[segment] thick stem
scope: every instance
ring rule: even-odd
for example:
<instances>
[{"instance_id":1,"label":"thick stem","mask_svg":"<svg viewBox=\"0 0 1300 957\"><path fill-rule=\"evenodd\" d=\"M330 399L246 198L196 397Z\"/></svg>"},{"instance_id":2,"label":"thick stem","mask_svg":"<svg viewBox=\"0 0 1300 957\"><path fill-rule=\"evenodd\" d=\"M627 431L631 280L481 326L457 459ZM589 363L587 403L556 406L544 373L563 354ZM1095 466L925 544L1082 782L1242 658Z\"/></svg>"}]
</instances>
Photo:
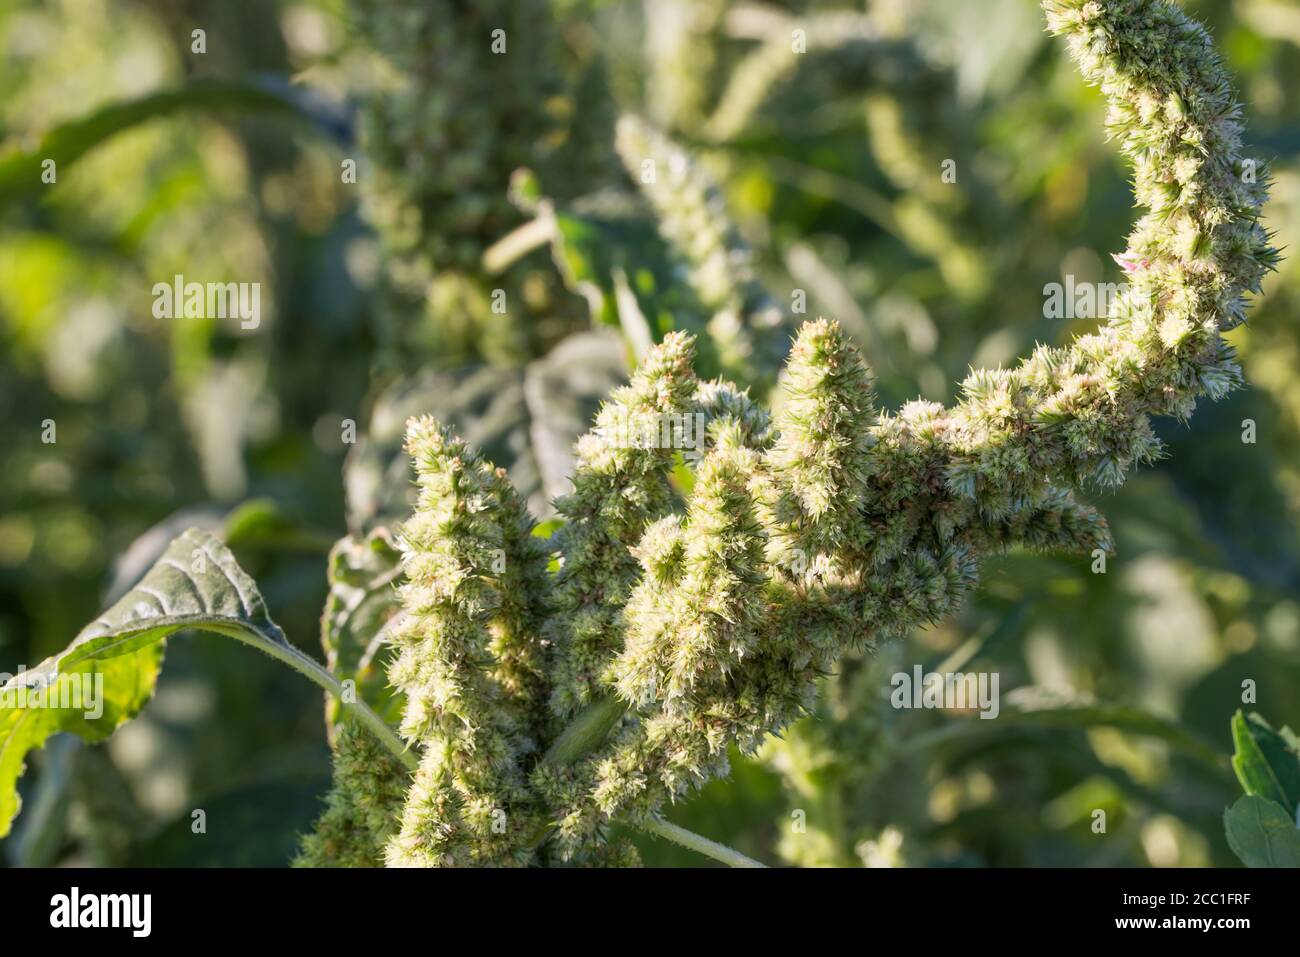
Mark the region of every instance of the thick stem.
<instances>
[{"instance_id":1,"label":"thick stem","mask_svg":"<svg viewBox=\"0 0 1300 957\"><path fill-rule=\"evenodd\" d=\"M602 744L627 710L627 704L612 696L595 700L574 719L556 738L541 759L541 763L554 767L564 767L576 762ZM529 838L530 844L535 847L545 840L552 825L543 822Z\"/></svg>"}]
</instances>

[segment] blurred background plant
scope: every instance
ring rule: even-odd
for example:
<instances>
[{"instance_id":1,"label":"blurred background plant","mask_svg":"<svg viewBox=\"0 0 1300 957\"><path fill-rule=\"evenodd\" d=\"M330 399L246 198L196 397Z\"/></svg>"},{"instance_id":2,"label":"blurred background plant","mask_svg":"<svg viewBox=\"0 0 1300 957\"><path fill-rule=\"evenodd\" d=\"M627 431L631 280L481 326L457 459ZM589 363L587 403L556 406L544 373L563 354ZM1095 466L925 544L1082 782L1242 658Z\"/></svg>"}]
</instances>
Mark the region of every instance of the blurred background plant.
<instances>
[{"instance_id":1,"label":"blurred background plant","mask_svg":"<svg viewBox=\"0 0 1300 957\"><path fill-rule=\"evenodd\" d=\"M406 510L406 459L397 451L406 415L433 411L503 465L542 519L569 472L569 447L602 396L648 344L674 327L706 332L703 361L766 392L795 322L824 313L841 320L876 371L882 406L951 397L968 366L996 366L1087 329L1093 321L1044 318L1045 283L1121 281L1112 261L1133 219L1126 169L1104 137L1101 101L1047 36L1034 0L725 3L720 0L453 2L10 0L0 17L0 291L0 400L7 467L0 481L0 672L42 661L134 582L180 529L198 523L225 536L292 640L315 654L329 546L345 531L359 536ZM1108 516L1119 546L1100 575L1086 558L1010 555L995 561L961 615L829 677L819 711L670 816L767 862L809 865L1233 865L1221 815L1240 793L1229 766L1231 714L1256 707L1275 726L1300 726L1300 386L1299 261L1289 258L1247 326L1232 331L1251 388L1200 410L1189 426L1159 425L1171 459L1092 499ZM23 781L26 809L2 847L8 864L67 862L167 864L285 864L328 787L329 759L316 691L248 650L203 638L173 643L155 701L101 748L56 741ZM1300 228L1300 15L1281 0L1189 0L1182 6L1211 27L1246 104L1247 139L1277 179L1266 222L1290 248ZM889 707L890 676L920 664L930 671L997 671L1004 698L1000 718ZM151 287L180 273L193 280L262 283L263 322L153 318ZM648 864L699 863L686 851L633 834ZM39 159L57 154L57 183L41 183ZM191 833L193 809L207 811L207 834Z\"/></svg>"}]
</instances>

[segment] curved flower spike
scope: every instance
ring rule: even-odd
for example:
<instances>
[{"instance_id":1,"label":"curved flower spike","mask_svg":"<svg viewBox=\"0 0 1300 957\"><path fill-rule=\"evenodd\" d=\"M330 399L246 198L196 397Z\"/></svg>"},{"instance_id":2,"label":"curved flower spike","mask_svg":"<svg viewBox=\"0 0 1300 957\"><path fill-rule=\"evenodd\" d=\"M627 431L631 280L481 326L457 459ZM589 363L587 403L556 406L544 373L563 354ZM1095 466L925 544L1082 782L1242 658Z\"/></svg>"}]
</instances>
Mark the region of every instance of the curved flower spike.
<instances>
[{"instance_id":1,"label":"curved flower spike","mask_svg":"<svg viewBox=\"0 0 1300 957\"><path fill-rule=\"evenodd\" d=\"M716 183L685 150L638 117L625 114L616 125L616 148L626 168L654 210L661 235L686 268L686 283L709 315L709 340L719 348L721 366L731 377L756 383L775 375L782 357L784 316L755 274L750 249L740 240Z\"/></svg>"},{"instance_id":2,"label":"curved flower spike","mask_svg":"<svg viewBox=\"0 0 1300 957\"><path fill-rule=\"evenodd\" d=\"M526 816L527 798L520 761L536 745L529 737L530 715L521 707L534 701L533 683L540 670L534 637L521 630L527 616L515 599L504 603L501 586L512 563L507 546L524 565L535 556L519 553L520 540L530 527L503 473L470 453L465 443L428 416L408 422L407 447L415 465L420 494L412 517L402 526L398 539L407 580L400 590L405 616L391 638L399 651L390 668L390 680L407 694L401 733L423 752L402 816L400 833L388 844L387 859L391 866L525 863L532 855L525 842L529 826L510 817ZM516 568L509 575L530 582L528 570Z\"/></svg>"},{"instance_id":3,"label":"curved flower spike","mask_svg":"<svg viewBox=\"0 0 1300 957\"><path fill-rule=\"evenodd\" d=\"M768 559L797 579L815 563L820 553L839 547L854 535L871 468L869 453L875 441L871 429L876 419L870 373L856 348L837 323L822 318L803 324L793 345L781 387L783 400L773 420L778 437L765 458L772 480L767 487L765 517L773 530Z\"/></svg>"},{"instance_id":4,"label":"curved flower spike","mask_svg":"<svg viewBox=\"0 0 1300 957\"><path fill-rule=\"evenodd\" d=\"M691 401L698 384L692 368L694 341L684 333L672 333L647 354L628 385L617 390L598 413L595 428L577 442L573 492L557 500L556 508L568 522L557 535L563 562L556 583L554 612L547 625L547 636L554 642L552 712L559 718L569 717L600 694L600 674L622 646L620 613L638 577L638 563L629 551L650 524L670 513L673 501L666 477L687 426L693 424Z\"/></svg>"}]
</instances>

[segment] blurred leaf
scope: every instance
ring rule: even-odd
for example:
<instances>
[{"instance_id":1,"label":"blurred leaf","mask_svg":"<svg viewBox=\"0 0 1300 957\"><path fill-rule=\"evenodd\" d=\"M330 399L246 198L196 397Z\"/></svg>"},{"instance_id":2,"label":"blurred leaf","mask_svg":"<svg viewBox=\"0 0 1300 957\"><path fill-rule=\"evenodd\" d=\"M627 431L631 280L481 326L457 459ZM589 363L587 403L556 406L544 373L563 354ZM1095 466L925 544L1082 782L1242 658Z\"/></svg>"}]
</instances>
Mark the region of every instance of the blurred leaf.
<instances>
[{"instance_id":1,"label":"blurred leaf","mask_svg":"<svg viewBox=\"0 0 1300 957\"><path fill-rule=\"evenodd\" d=\"M41 184L42 164L46 159L54 159L59 174L89 151L114 135L141 123L188 109L212 111L229 110L283 112L319 121L322 115L319 103L277 80L235 81L209 79L196 81L183 88L148 94L132 100L111 104L77 120L66 123L48 132L36 149L25 152L14 152L0 160L0 206L24 194L31 194Z\"/></svg>"},{"instance_id":2,"label":"blurred leaf","mask_svg":"<svg viewBox=\"0 0 1300 957\"><path fill-rule=\"evenodd\" d=\"M657 341L667 332L677 328L702 329L704 314L686 292L668 248L649 219L579 214L571 211L557 211L551 251L568 288L586 299L594 321L623 329L635 343L645 330Z\"/></svg>"},{"instance_id":3,"label":"blurred leaf","mask_svg":"<svg viewBox=\"0 0 1300 957\"><path fill-rule=\"evenodd\" d=\"M1261 797L1277 804L1292 817L1300 806L1300 742L1286 726L1279 731L1274 731L1258 713L1244 714L1239 710L1232 718L1232 732L1235 750L1232 766L1246 794Z\"/></svg>"},{"instance_id":4,"label":"blurred leaf","mask_svg":"<svg viewBox=\"0 0 1300 957\"><path fill-rule=\"evenodd\" d=\"M312 529L308 529L285 513L275 501L268 499L256 499L240 504L225 517L222 537L230 548L251 547L297 549L310 551L325 550L331 546L330 537Z\"/></svg>"},{"instance_id":5,"label":"blurred leaf","mask_svg":"<svg viewBox=\"0 0 1300 957\"><path fill-rule=\"evenodd\" d=\"M990 0L978 5L953 5L941 0L928 0L921 4L923 22L932 46L942 44L948 56L953 57L958 79L958 94L966 104L1004 94L1016 88L1033 58L1046 40L1041 25L1041 14L1031 5L1012 0Z\"/></svg>"},{"instance_id":6,"label":"blurred leaf","mask_svg":"<svg viewBox=\"0 0 1300 957\"><path fill-rule=\"evenodd\" d=\"M1279 805L1258 796L1247 795L1240 798L1223 814L1228 843L1240 859L1249 867L1300 867L1300 830Z\"/></svg>"},{"instance_id":7,"label":"blurred leaf","mask_svg":"<svg viewBox=\"0 0 1300 957\"><path fill-rule=\"evenodd\" d=\"M351 453L343 470L350 526L355 534L407 517L415 498L408 457L402 449L406 422L412 415L431 414L458 431L481 455L509 471L511 480L537 518L551 514L550 500L566 491L572 466L571 446L587 428L603 397L624 378L623 346L615 336L594 332L571 335L545 356L520 369L479 365L454 371L434 370L397 382L380 395L374 405L367 433Z\"/></svg>"},{"instance_id":8,"label":"blurred leaf","mask_svg":"<svg viewBox=\"0 0 1300 957\"><path fill-rule=\"evenodd\" d=\"M67 649L7 682L2 690L4 707L0 707L0 836L7 834L20 805L16 787L28 751L42 747L52 734L68 730L91 742L101 740L140 711L151 696L161 666L163 638L183 628L198 628L237 638L280 658L299 655L269 616L255 583L241 570L227 548L207 532L190 528L171 544L141 581L99 618L86 627ZM73 697L62 681L74 675L79 692L102 675L102 691L98 698L103 712L94 717L88 696ZM50 707L45 699L56 691L60 702L77 707ZM34 705L27 697L34 692L40 695Z\"/></svg>"},{"instance_id":9,"label":"blurred leaf","mask_svg":"<svg viewBox=\"0 0 1300 957\"><path fill-rule=\"evenodd\" d=\"M1246 390L1221 403L1207 403L1187 425L1161 421L1156 433L1166 444L1172 465L1164 468L1177 491L1193 508L1199 521L1195 532L1198 546L1216 549L1218 559L1252 581L1279 589L1295 590L1300 581L1300 558L1295 545L1300 533L1285 481L1287 445L1270 441L1246 445L1241 440L1242 420L1256 421L1261 434L1276 433L1281 427L1261 394ZM1237 463L1235 468L1192 468L1198 460L1207 463ZM1271 516L1267 521L1258 520L1260 515Z\"/></svg>"},{"instance_id":10,"label":"blurred leaf","mask_svg":"<svg viewBox=\"0 0 1300 957\"><path fill-rule=\"evenodd\" d=\"M528 364L524 371L523 393L530 417L530 450L537 463L545 501L533 504L536 515L551 515L550 501L569 491L573 462L573 445L590 427L601 402L626 379L626 359L622 343L612 336L593 332L570 336L544 356Z\"/></svg>"},{"instance_id":11,"label":"blurred leaf","mask_svg":"<svg viewBox=\"0 0 1300 957\"><path fill-rule=\"evenodd\" d=\"M401 608L395 585L401 574L400 554L386 529L378 528L362 540L352 535L339 540L331 551L328 575L330 589L322 618L322 640L329 669L339 680L353 680L360 698L388 722L397 723L404 705L403 696L389 684L382 654L389 646L381 640L384 628ZM326 720L332 738L343 715L342 705L335 697L326 695Z\"/></svg>"},{"instance_id":12,"label":"blurred leaf","mask_svg":"<svg viewBox=\"0 0 1300 957\"><path fill-rule=\"evenodd\" d=\"M138 803L124 774L112 761L105 747L84 747L77 738L65 737L52 742L51 748L61 740L76 746L71 788L74 801L73 833L81 839L84 853L97 866L115 867L125 863L134 840L145 830L148 819Z\"/></svg>"},{"instance_id":13,"label":"blurred leaf","mask_svg":"<svg viewBox=\"0 0 1300 957\"><path fill-rule=\"evenodd\" d=\"M1018 689L1004 696L1000 712L995 720L954 720L935 730L911 738L903 744L909 751L952 741L982 736L1016 728L1083 729L1102 726L1161 739L1183 752L1215 768L1222 768L1224 756L1208 742L1174 722L1130 706L1097 702L1065 701L1041 688L1028 687Z\"/></svg>"}]
</instances>

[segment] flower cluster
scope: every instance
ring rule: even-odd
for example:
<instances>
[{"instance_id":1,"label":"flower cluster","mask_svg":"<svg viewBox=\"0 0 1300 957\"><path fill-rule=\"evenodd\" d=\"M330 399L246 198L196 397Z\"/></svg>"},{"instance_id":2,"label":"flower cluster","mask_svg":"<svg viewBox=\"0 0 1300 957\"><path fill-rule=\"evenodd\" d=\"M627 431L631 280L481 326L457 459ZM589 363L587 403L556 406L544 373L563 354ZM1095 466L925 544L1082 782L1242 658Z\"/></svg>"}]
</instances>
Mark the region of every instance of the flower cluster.
<instances>
[{"instance_id":1,"label":"flower cluster","mask_svg":"<svg viewBox=\"0 0 1300 957\"><path fill-rule=\"evenodd\" d=\"M523 221L510 181L518 169L529 168L543 178L552 197L560 200L617 176L617 165L608 148L615 114L606 79L596 64L577 64L563 39L554 4L544 0L483 0L471 4L444 0L351 0L349 10L356 27L358 63L364 67L357 128L367 165L358 173L362 213L381 241L383 270L378 328L385 361L404 366L412 355L479 354L496 361L517 359L536 350L514 304L524 302L554 320L562 295L559 278L548 272L516 271L506 276L489 276L482 263L485 251Z\"/></svg>"},{"instance_id":2,"label":"flower cluster","mask_svg":"<svg viewBox=\"0 0 1300 957\"><path fill-rule=\"evenodd\" d=\"M433 268L476 268L483 250L518 219L506 193L513 170L536 163L535 145L558 126L536 103L560 92L560 77L551 72L554 55L550 5L539 0L461 4L439 0L418 3L354 0L354 15L366 47L374 52L368 93L360 113L362 143L372 167L365 192L368 216L383 236L390 257L417 256Z\"/></svg>"},{"instance_id":3,"label":"flower cluster","mask_svg":"<svg viewBox=\"0 0 1300 957\"><path fill-rule=\"evenodd\" d=\"M678 417L693 411L689 403L696 387L690 338L675 332L647 355L628 386L617 391L598 413L595 428L577 443L572 493L557 500L556 509L567 522L558 535L558 545L564 557L555 585L555 611L546 629L553 650L551 706L557 718L568 719L599 695L602 671L622 644L622 610L635 586L640 568L632 552L648 526L670 514L674 499L666 476L674 462L674 443L647 445L614 441L625 423L646 422L657 429L666 416Z\"/></svg>"},{"instance_id":4,"label":"flower cluster","mask_svg":"<svg viewBox=\"0 0 1300 957\"><path fill-rule=\"evenodd\" d=\"M536 713L542 676L538 630L547 558L524 507L502 471L484 462L428 417L410 422L406 442L415 464L420 496L413 516L401 528L399 540L407 580L400 591L405 615L391 637L399 652L390 669L390 680L407 695L401 732L422 754L402 815L400 831L386 848L389 865L502 864L527 861L531 849L520 845L527 808L523 762L538 748Z\"/></svg>"},{"instance_id":5,"label":"flower cluster","mask_svg":"<svg viewBox=\"0 0 1300 957\"><path fill-rule=\"evenodd\" d=\"M339 727L334 744L334 785L327 798L326 807L312 832L304 837L301 850L293 865L302 867L376 867L382 863L386 844L394 834L407 792L408 776L399 762L369 732L345 720Z\"/></svg>"},{"instance_id":6,"label":"flower cluster","mask_svg":"<svg viewBox=\"0 0 1300 957\"><path fill-rule=\"evenodd\" d=\"M1104 327L1064 348L1042 347L1013 369L972 372L954 407L914 400L893 414L875 409L870 372L846 334L832 321L807 322L794 339L773 414L729 382L696 380L691 336L670 333L598 414L596 428L578 443L573 492L556 502L564 525L555 539L557 572L505 476L428 417L410 421L408 439L420 487L419 505L400 535L407 577L392 680L407 696L402 732L422 759L386 857L393 864L529 863L543 846L561 858L598 861L608 821L648 819L664 804L726 770L730 746L749 753L810 709L820 680L842 656L949 614L975 584L982 558L1008 547L1108 549L1106 521L1073 494L1088 482L1110 486L1161 451L1149 423L1153 415L1188 416L1199 396L1220 397L1241 380L1221 331L1236 325L1276 255L1257 219L1267 191L1263 177L1242 177L1237 108L1205 31L1162 0L1045 0L1050 24L1110 102L1112 131L1135 166L1137 201L1147 209L1125 252L1130 284ZM755 307L710 185L674 158L674 147L633 120L619 127L619 150L628 161L654 157L662 177L645 186L669 239L693 265L689 279L701 301L743 314ZM660 429L663 421L704 421L703 455L691 466L674 453L675 443L620 443L618 425Z\"/></svg>"}]
</instances>

